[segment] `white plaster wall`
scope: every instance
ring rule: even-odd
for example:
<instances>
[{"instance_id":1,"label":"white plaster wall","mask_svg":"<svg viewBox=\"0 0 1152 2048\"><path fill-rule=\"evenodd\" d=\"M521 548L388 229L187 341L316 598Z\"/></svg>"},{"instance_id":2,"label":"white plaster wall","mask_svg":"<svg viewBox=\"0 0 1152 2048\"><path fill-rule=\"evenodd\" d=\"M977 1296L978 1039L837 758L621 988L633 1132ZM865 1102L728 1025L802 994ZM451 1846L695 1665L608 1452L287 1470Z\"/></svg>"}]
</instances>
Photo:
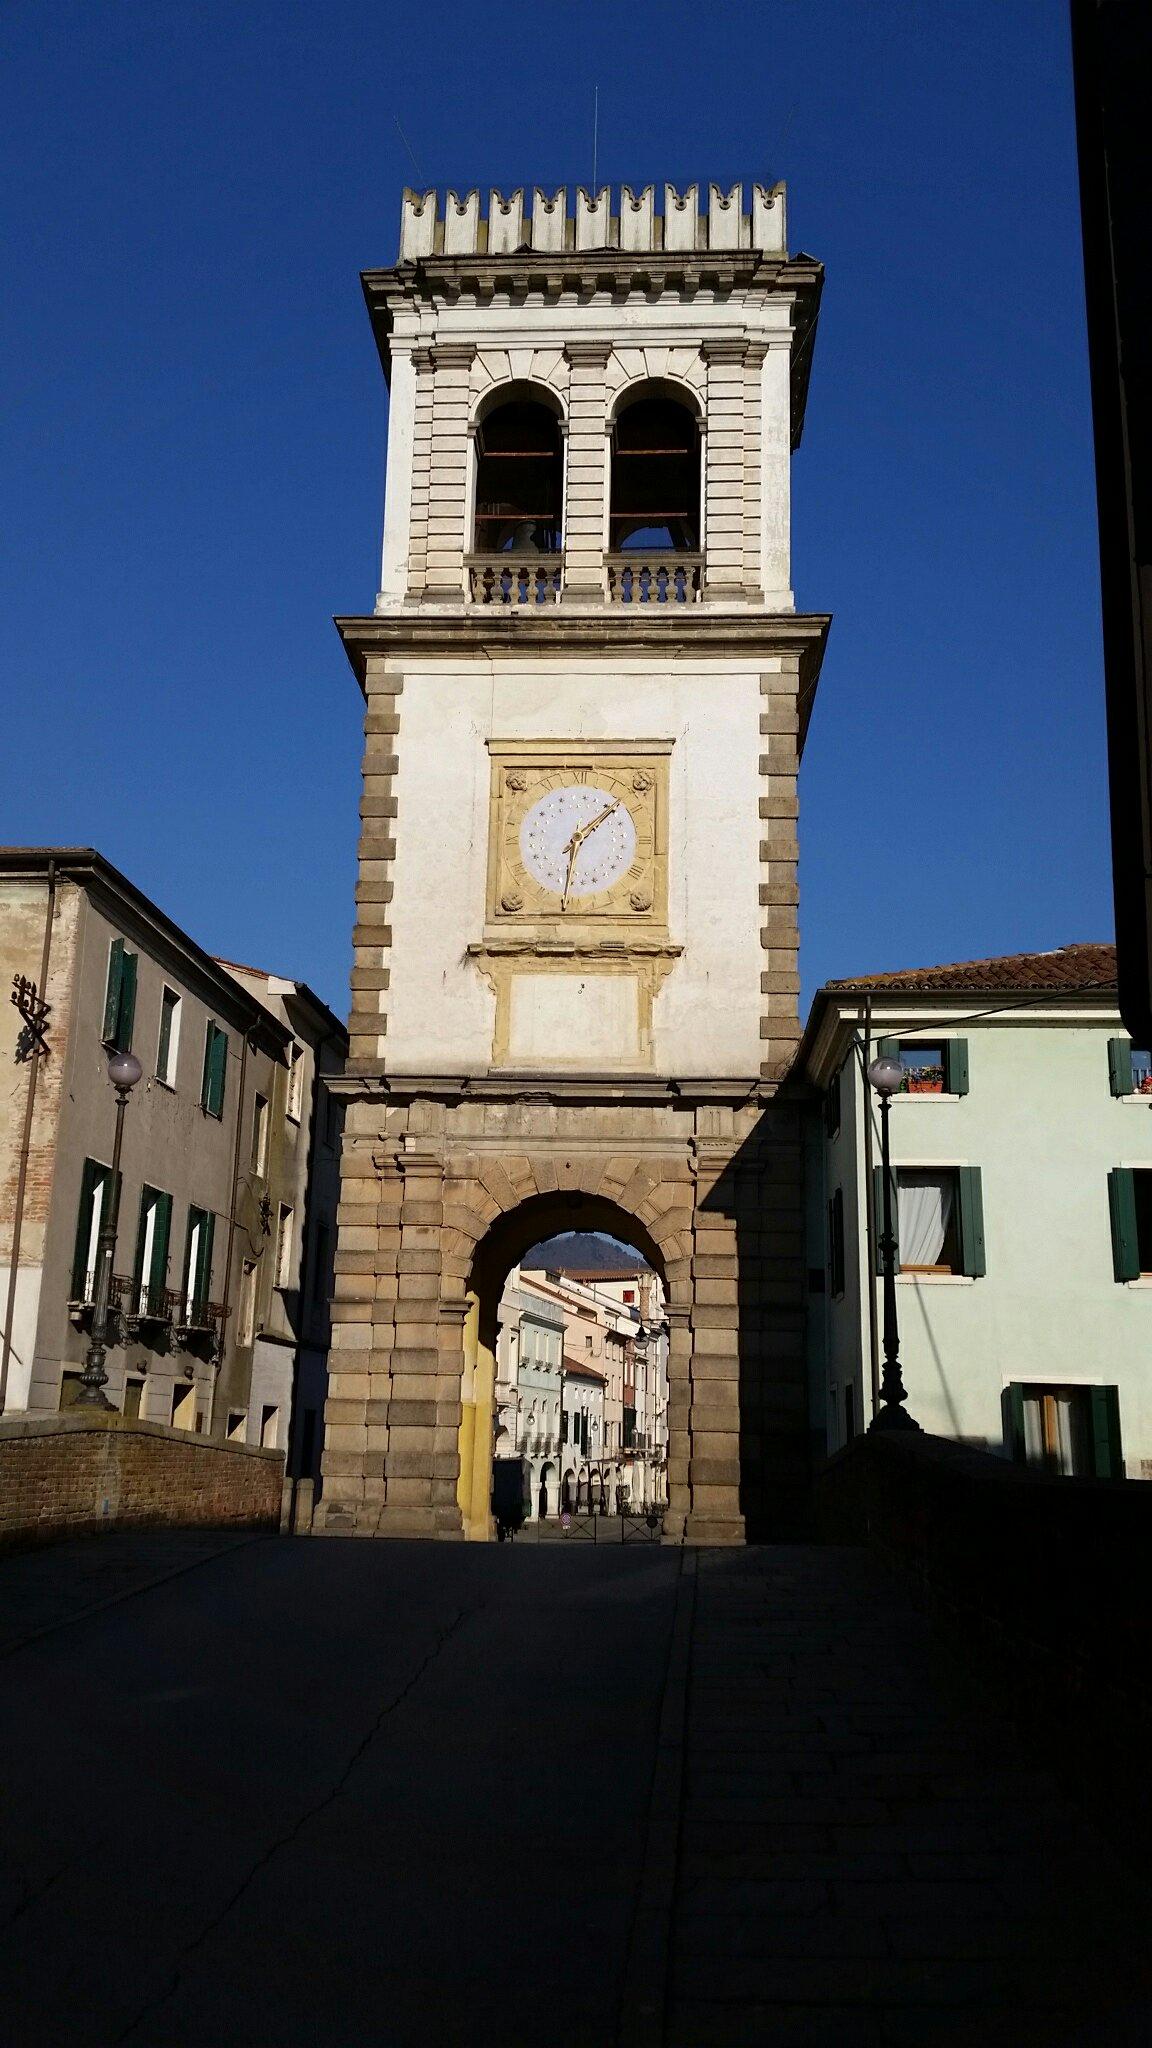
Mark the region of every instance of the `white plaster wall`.
<instances>
[{"instance_id":1,"label":"white plaster wall","mask_svg":"<svg viewBox=\"0 0 1152 2048\"><path fill-rule=\"evenodd\" d=\"M897 1285L901 1348L910 1411L928 1431L1002 1447L1001 1391L1012 1380L1112 1385L1119 1389L1122 1443L1128 1476L1140 1477L1140 1461L1152 1458L1152 1280L1125 1284L1114 1281L1107 1181L1110 1167L1152 1165L1152 1103L1115 1100L1109 1090L1107 1039L1122 1034L1118 1017L1109 1022L957 1025L953 1033L969 1040L970 1092L963 1098L901 1097L892 1106L893 1164L967 1164L981 1168L988 1273L980 1278L901 1278ZM867 1287L880 1285L868 1272L862 1142L844 1163L847 1257L852 1262L856 1235L859 1316L832 1316L830 1375L841 1384L862 1357L867 1381ZM836 1164L829 1161L829 1194L837 1182ZM854 1062L845 1071L845 1100L849 1093ZM875 1034L889 1028L874 1011Z\"/></svg>"},{"instance_id":2,"label":"white plaster wall","mask_svg":"<svg viewBox=\"0 0 1152 2048\"><path fill-rule=\"evenodd\" d=\"M628 739L671 739L669 786L669 923L671 939L685 948L654 1002L652 1070L658 1073L722 1077L756 1075L760 1056L759 673L716 662L672 671L632 656L609 666L601 661L534 666L487 662L409 670L400 702L391 966L384 1067L399 1074L484 1072L490 1067L496 999L465 951L483 936L489 828L490 776L489 738Z\"/></svg>"}]
</instances>

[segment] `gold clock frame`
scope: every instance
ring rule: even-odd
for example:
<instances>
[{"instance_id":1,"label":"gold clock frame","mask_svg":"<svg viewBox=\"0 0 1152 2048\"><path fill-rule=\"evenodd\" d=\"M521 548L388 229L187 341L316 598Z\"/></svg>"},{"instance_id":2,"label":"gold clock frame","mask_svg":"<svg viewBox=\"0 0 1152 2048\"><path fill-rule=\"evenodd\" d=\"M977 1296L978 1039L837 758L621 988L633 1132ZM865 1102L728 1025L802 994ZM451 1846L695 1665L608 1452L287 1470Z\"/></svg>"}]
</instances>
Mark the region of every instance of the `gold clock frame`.
<instances>
[{"instance_id":1,"label":"gold clock frame","mask_svg":"<svg viewBox=\"0 0 1152 2048\"><path fill-rule=\"evenodd\" d=\"M666 932L668 908L668 771L672 740L609 740L489 740L491 787L486 911L489 930L505 934L539 926L550 938L562 933L575 939L584 933L627 940L628 932ZM569 907L531 875L520 857L519 840L524 816L545 792L575 781L594 782L625 801L636 828L637 852L629 869L606 890L574 900Z\"/></svg>"}]
</instances>

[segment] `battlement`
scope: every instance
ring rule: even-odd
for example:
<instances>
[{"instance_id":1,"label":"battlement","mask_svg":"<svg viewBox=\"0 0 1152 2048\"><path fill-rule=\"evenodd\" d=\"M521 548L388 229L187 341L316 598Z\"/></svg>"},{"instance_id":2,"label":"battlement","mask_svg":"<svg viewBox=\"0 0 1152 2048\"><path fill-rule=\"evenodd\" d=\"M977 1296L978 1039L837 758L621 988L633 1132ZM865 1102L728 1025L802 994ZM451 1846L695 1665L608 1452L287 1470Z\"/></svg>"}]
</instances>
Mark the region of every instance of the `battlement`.
<instances>
[{"instance_id":1,"label":"battlement","mask_svg":"<svg viewBox=\"0 0 1152 2048\"><path fill-rule=\"evenodd\" d=\"M611 249L639 254L755 251L783 259L787 254L785 186L752 184L750 211L744 212L745 186L740 181L726 192L717 184L708 185L706 210L700 210L700 185L692 184L682 193L665 184L663 213L656 212L654 184L637 191L621 185L617 212L612 213L612 186L604 186L594 193L576 186L574 212L568 211L568 187L549 194L535 187L527 205L524 187L507 196L491 191L487 216L482 215L480 191L474 188L462 198L455 193L403 191L399 262L445 257L559 254Z\"/></svg>"}]
</instances>

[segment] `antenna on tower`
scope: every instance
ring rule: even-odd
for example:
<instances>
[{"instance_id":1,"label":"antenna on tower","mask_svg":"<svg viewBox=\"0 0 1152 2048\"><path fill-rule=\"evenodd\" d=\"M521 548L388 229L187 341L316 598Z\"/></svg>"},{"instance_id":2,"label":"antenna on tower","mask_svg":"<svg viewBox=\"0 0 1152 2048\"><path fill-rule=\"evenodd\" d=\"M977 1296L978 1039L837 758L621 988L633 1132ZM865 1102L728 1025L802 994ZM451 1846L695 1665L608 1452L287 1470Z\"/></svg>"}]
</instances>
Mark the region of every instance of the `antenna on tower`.
<instances>
[{"instance_id":1,"label":"antenna on tower","mask_svg":"<svg viewBox=\"0 0 1152 2048\"><path fill-rule=\"evenodd\" d=\"M597 84L594 88L592 163L591 195L594 201L597 191L598 147L598 103L599 89Z\"/></svg>"},{"instance_id":2,"label":"antenna on tower","mask_svg":"<svg viewBox=\"0 0 1152 2048\"><path fill-rule=\"evenodd\" d=\"M418 178L423 182L423 173L411 145L397 116L393 114L394 124L406 150Z\"/></svg>"}]
</instances>

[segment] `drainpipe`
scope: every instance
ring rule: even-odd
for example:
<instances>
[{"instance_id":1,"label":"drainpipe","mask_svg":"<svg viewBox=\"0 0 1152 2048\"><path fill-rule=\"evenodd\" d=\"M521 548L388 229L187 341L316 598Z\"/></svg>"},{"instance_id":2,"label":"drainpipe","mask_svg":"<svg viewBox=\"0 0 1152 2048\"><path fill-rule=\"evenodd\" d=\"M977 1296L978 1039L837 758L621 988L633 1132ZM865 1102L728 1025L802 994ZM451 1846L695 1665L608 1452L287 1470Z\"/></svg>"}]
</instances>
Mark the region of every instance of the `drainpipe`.
<instances>
[{"instance_id":1,"label":"drainpipe","mask_svg":"<svg viewBox=\"0 0 1152 2048\"><path fill-rule=\"evenodd\" d=\"M10 1266L0 1359L0 1415L5 1411L9 1371L29 1156L39 1069L44 1049L37 1037L33 1045L19 1157ZM49 857L47 869L47 903L38 988L40 999L46 1000L56 889L56 861Z\"/></svg>"},{"instance_id":2,"label":"drainpipe","mask_svg":"<svg viewBox=\"0 0 1152 2048\"><path fill-rule=\"evenodd\" d=\"M871 995L865 995L865 1008L861 1098L864 1121L865 1195L867 1268L872 1416L877 1414L880 1403L879 1331L875 1279L876 1226L874 1192L873 1136L871 1101L867 1077L871 1043Z\"/></svg>"},{"instance_id":3,"label":"drainpipe","mask_svg":"<svg viewBox=\"0 0 1152 2048\"><path fill-rule=\"evenodd\" d=\"M244 1113L244 1096L247 1058L249 1046L249 1032L242 1033L242 1044L236 1115L226 1249L220 1337L221 1357L217 1369L208 1434L213 1434L215 1419L215 1405L227 1336L227 1319L230 1307L233 1256L236 1228L236 1212Z\"/></svg>"}]
</instances>

